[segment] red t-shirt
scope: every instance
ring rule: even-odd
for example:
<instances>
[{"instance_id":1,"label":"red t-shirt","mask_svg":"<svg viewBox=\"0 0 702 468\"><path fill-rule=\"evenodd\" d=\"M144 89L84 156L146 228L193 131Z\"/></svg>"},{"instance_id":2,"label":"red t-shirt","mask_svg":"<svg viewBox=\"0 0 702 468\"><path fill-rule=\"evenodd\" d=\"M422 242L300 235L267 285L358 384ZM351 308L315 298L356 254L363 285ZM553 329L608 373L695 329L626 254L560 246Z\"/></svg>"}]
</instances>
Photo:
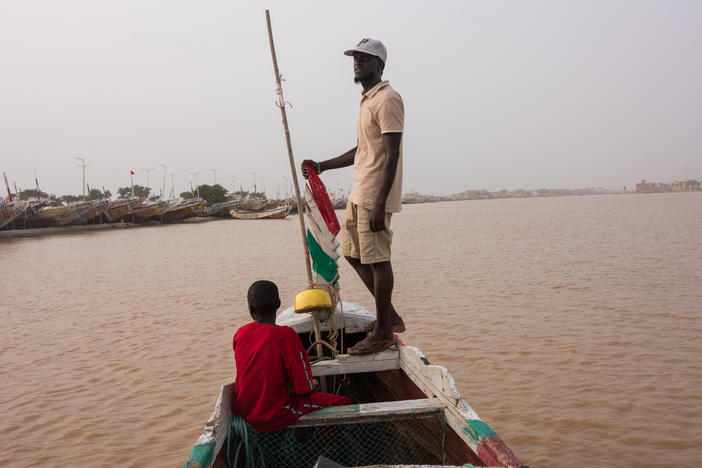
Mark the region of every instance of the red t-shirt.
<instances>
[{"instance_id":1,"label":"red t-shirt","mask_svg":"<svg viewBox=\"0 0 702 468\"><path fill-rule=\"evenodd\" d=\"M271 432L284 428L293 422L300 416L324 407L351 404L347 397L315 392L303 397L297 395L306 394L313 390L312 372L307 355L297 334L292 328L285 326L268 325L252 322L238 329L233 339L236 367L235 391L232 411L244 419L256 430L262 432Z\"/></svg>"}]
</instances>

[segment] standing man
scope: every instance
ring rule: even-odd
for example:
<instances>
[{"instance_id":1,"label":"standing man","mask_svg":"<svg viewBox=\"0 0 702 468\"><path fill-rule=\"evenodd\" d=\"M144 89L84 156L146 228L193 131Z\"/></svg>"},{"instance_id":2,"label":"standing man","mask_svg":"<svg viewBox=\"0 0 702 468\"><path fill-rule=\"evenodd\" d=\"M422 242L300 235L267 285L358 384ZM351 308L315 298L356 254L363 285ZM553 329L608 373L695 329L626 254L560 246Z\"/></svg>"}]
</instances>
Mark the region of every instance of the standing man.
<instances>
[{"instance_id":1,"label":"standing man","mask_svg":"<svg viewBox=\"0 0 702 468\"><path fill-rule=\"evenodd\" d=\"M357 125L357 146L337 157L320 162L305 160L302 164L303 177L308 178L307 165L312 166L320 174L324 171L354 165L354 182L347 206L342 238L342 253L357 273L374 297L376 306L376 320L369 328L369 336L348 350L349 354L365 354L377 352L395 345L394 332L403 332L405 328L404 322L395 310L391 302L394 280L391 259L392 232L389 228L392 214L401 211L402 159L401 143L404 126L404 108L402 98L390 85L388 81L381 80L387 57L386 49L380 41L366 38L362 40L353 48L343 53L348 56L353 56L354 82L362 85L363 89Z\"/></svg>"}]
</instances>

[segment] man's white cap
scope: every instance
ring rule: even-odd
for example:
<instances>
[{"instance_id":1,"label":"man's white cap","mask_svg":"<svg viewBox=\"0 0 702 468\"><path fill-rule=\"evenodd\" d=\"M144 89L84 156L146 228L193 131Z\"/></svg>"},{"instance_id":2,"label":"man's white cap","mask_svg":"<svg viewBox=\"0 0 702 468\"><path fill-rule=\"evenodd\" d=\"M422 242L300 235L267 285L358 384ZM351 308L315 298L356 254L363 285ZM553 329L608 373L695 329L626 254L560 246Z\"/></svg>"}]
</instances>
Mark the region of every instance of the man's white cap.
<instances>
[{"instance_id":1,"label":"man's white cap","mask_svg":"<svg viewBox=\"0 0 702 468\"><path fill-rule=\"evenodd\" d=\"M373 39L367 38L363 38L356 46L356 47L345 51L344 54L348 56L352 56L354 52L359 52L375 56L381 59L385 64L387 56L387 52L385 47L381 41Z\"/></svg>"}]
</instances>

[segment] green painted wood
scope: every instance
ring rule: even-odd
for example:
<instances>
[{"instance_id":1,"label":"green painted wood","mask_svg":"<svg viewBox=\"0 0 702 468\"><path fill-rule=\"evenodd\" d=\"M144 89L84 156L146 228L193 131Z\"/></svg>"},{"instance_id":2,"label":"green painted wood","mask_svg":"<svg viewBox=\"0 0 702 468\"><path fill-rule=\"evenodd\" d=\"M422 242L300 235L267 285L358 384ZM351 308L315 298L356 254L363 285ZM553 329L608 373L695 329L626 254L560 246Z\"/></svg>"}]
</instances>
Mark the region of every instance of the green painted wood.
<instances>
[{"instance_id":1,"label":"green painted wood","mask_svg":"<svg viewBox=\"0 0 702 468\"><path fill-rule=\"evenodd\" d=\"M209 468L214 460L215 455L214 451L215 447L214 441L209 443L195 445L192 449L187 460L182 468Z\"/></svg>"},{"instance_id":2,"label":"green painted wood","mask_svg":"<svg viewBox=\"0 0 702 468\"><path fill-rule=\"evenodd\" d=\"M464 434L466 434L476 445L484 439L489 438L499 438L496 432L482 420L466 420L467 425L462 428Z\"/></svg>"}]
</instances>

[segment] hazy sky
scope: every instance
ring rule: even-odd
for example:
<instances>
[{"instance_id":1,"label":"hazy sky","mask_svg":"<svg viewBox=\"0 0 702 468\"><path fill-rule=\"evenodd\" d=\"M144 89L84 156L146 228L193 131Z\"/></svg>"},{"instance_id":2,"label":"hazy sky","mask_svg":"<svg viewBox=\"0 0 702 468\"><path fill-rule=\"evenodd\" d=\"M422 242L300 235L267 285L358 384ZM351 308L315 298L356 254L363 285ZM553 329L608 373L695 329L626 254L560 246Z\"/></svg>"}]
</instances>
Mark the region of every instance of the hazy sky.
<instances>
[{"instance_id":1,"label":"hazy sky","mask_svg":"<svg viewBox=\"0 0 702 468\"><path fill-rule=\"evenodd\" d=\"M629 188L642 178L659 181L702 177L702 1L639 1L419 2L397 1L357 2L266 2L152 0L74 1L0 0L0 167L21 189L32 188L35 167L42 190L60 195L81 192L81 171L75 156L88 159L88 184L113 190L129 184L129 170L136 171L135 183L146 185L145 168L157 168L150 173L151 187L160 187L164 178L159 162L168 165L167 193L174 172L176 194L189 189L190 173L199 171L198 183L218 182L232 190L232 174L236 174L236 187L252 188L256 172L270 196L290 173L279 110L275 106L274 79L263 10L270 9L286 99L293 105L288 114L295 158L329 159L353 147L360 88L353 83L352 60L341 53L365 36L383 40L389 52L384 76L403 97L406 111L403 193L448 194L470 189L565 188L588 187ZM323 175L331 189L350 189L353 175L351 168Z\"/></svg>"}]
</instances>

